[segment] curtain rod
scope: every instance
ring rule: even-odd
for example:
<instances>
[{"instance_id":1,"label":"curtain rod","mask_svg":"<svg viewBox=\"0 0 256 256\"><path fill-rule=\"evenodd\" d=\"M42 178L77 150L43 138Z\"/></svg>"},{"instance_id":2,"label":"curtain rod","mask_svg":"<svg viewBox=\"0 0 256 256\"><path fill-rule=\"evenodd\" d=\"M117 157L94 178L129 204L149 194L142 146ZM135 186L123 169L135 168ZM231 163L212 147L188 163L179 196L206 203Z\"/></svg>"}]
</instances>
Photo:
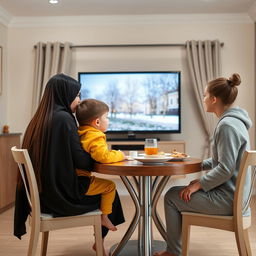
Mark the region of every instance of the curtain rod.
<instances>
[{"instance_id":1,"label":"curtain rod","mask_svg":"<svg viewBox=\"0 0 256 256\"><path fill-rule=\"evenodd\" d=\"M71 45L71 48L78 48L95 47L184 47L187 45L185 44L163 44L159 43L161 44L110 44L104 45L106 44L100 45ZM220 43L221 46L224 46L224 43Z\"/></svg>"},{"instance_id":2,"label":"curtain rod","mask_svg":"<svg viewBox=\"0 0 256 256\"><path fill-rule=\"evenodd\" d=\"M108 45L74 45L70 47L73 48L78 48L95 47L162 47L175 46L179 47L180 46L185 46L185 44L112 44Z\"/></svg>"},{"instance_id":3,"label":"curtain rod","mask_svg":"<svg viewBox=\"0 0 256 256\"><path fill-rule=\"evenodd\" d=\"M69 47L74 48L90 48L94 47L98 48L103 47L184 47L187 45L185 44L163 44L159 43L161 44L102 44L84 45L72 45ZM220 43L220 46L224 46L224 42ZM37 48L37 45L35 45L34 48ZM62 47L65 47L63 46L65 45L61 44ZM45 45L44 46L45 48Z\"/></svg>"}]
</instances>

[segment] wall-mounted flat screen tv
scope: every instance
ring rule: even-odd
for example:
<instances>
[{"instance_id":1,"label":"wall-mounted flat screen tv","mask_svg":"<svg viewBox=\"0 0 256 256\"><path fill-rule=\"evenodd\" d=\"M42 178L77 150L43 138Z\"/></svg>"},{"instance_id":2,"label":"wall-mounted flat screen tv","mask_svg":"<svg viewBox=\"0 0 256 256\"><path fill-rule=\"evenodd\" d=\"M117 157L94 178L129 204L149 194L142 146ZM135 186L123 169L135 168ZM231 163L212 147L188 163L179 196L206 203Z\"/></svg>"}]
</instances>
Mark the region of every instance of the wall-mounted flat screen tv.
<instances>
[{"instance_id":1,"label":"wall-mounted flat screen tv","mask_svg":"<svg viewBox=\"0 0 256 256\"><path fill-rule=\"evenodd\" d=\"M181 80L179 71L161 71L153 72L149 72L79 72L79 81L81 84L81 99L94 98L106 102L110 109L109 114L110 124L108 129L108 133L123 133L127 132L142 133L181 133L181 121L180 88Z\"/></svg>"}]
</instances>

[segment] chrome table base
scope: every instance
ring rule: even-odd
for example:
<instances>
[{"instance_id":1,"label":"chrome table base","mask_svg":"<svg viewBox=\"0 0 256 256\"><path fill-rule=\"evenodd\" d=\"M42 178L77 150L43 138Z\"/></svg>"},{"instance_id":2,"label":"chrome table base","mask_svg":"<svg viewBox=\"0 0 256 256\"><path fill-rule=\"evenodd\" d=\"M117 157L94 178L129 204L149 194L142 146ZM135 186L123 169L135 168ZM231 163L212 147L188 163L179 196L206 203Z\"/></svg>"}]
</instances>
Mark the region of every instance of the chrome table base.
<instances>
[{"instance_id":1,"label":"chrome table base","mask_svg":"<svg viewBox=\"0 0 256 256\"><path fill-rule=\"evenodd\" d=\"M128 241L124 248L121 251L118 255L119 256L140 256L142 255L141 248L138 247L138 241L136 240L132 240ZM166 243L162 241L158 241L154 240L152 246L152 251L153 253L159 251L165 250L166 248ZM114 255L112 254L115 249L117 245L114 245L110 250L111 255Z\"/></svg>"},{"instance_id":2,"label":"chrome table base","mask_svg":"<svg viewBox=\"0 0 256 256\"><path fill-rule=\"evenodd\" d=\"M170 177L171 176L162 176L164 177L157 176L154 180L152 185L152 176L146 176L132 177L135 185L135 188L128 178L125 176L120 176L128 191L134 203L135 207L135 214L133 218L127 231L118 245L111 249L111 256L131 256L152 256L154 251L163 250L165 249L165 243L160 241L154 241L153 237L152 228L152 220L153 220L157 228L165 241L166 239L166 233L162 222L160 217L157 212L156 208L158 200L164 188ZM128 241L135 230L138 225L138 241Z\"/></svg>"}]
</instances>

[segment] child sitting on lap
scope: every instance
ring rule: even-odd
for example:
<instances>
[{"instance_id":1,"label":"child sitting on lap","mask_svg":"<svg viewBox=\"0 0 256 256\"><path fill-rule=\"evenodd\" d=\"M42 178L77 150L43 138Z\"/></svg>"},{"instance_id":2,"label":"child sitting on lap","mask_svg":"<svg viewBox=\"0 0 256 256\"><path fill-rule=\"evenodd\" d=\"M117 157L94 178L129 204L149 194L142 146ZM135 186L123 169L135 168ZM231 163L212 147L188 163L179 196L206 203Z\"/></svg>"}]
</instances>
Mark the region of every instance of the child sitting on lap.
<instances>
[{"instance_id":1,"label":"child sitting on lap","mask_svg":"<svg viewBox=\"0 0 256 256\"><path fill-rule=\"evenodd\" d=\"M107 130L109 122L108 117L109 108L108 105L101 101L94 99L85 99L78 105L76 113L76 117L79 123L78 133L79 133L81 143L84 150L88 152L94 160L100 163L111 163L121 161L125 159L124 153L120 151L113 150L109 150L106 141L106 135L103 133ZM114 182L109 180L99 178L91 175L91 173L85 170L77 170L77 174L80 176L90 176L90 185L85 195L94 195L101 194L101 204L100 209L102 212L102 225L115 232L117 229L112 223L108 217L108 216L112 211L112 204L114 200L116 187Z\"/></svg>"}]
</instances>

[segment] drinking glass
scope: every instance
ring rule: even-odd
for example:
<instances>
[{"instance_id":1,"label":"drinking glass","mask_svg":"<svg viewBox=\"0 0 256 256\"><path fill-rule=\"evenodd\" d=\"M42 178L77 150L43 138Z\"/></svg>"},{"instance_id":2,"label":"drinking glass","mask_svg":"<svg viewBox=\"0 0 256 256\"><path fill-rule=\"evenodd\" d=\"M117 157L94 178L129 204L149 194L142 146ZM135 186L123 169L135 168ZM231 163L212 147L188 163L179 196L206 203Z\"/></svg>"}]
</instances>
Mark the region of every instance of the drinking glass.
<instances>
[{"instance_id":1,"label":"drinking glass","mask_svg":"<svg viewBox=\"0 0 256 256\"><path fill-rule=\"evenodd\" d=\"M156 154L158 153L157 140L158 139L152 138L148 138L146 139L145 140L145 144L144 148L146 155L151 155Z\"/></svg>"}]
</instances>

